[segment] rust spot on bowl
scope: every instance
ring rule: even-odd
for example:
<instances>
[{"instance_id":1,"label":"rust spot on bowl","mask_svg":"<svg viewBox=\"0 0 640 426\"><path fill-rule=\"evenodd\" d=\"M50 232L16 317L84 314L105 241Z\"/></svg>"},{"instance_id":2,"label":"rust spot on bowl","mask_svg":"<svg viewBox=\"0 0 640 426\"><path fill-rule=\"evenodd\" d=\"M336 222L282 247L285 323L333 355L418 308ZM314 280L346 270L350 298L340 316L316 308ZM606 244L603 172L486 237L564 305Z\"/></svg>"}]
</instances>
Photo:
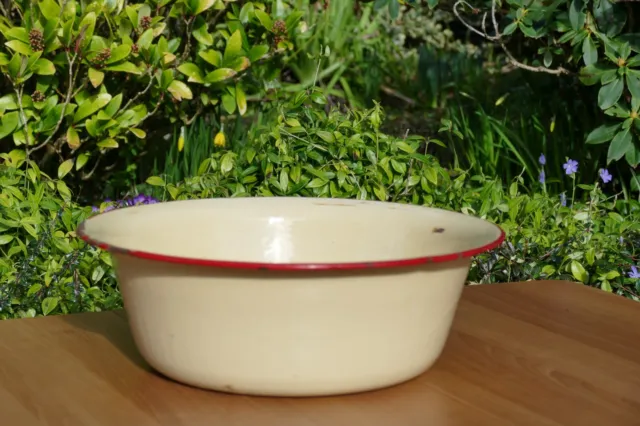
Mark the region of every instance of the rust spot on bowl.
<instances>
[{"instance_id":1,"label":"rust spot on bowl","mask_svg":"<svg viewBox=\"0 0 640 426\"><path fill-rule=\"evenodd\" d=\"M446 229L438 227L434 227L432 231L434 233L444 233Z\"/></svg>"}]
</instances>

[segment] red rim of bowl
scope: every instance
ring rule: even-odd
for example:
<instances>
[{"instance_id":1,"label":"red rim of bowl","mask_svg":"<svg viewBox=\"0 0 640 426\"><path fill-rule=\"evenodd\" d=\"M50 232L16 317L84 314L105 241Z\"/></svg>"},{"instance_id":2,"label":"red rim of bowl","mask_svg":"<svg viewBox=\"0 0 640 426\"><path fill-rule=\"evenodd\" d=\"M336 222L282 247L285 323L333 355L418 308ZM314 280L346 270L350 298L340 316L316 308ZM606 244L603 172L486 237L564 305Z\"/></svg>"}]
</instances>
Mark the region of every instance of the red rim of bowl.
<instances>
[{"instance_id":1,"label":"red rim of bowl","mask_svg":"<svg viewBox=\"0 0 640 426\"><path fill-rule=\"evenodd\" d=\"M485 245L464 251L440 255L380 261L333 263L281 263L247 262L204 259L165 255L145 251L133 250L108 244L91 238L85 233L85 224L90 218L79 225L77 235L89 245L111 252L125 254L137 258L168 263L232 269L284 271L317 270L344 270L375 269L405 267L429 263L442 263L475 256L499 247L505 239L505 233L498 225L490 224L500 231L499 236L493 241ZM105 212L100 215L109 213Z\"/></svg>"}]
</instances>

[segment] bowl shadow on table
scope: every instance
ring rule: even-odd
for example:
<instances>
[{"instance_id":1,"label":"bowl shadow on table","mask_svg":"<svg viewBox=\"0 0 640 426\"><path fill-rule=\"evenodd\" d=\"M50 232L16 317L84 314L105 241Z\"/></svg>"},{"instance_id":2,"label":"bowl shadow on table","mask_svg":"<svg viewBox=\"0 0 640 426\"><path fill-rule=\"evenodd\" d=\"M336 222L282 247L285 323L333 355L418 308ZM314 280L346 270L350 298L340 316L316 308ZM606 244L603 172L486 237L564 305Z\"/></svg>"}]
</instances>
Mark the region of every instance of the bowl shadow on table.
<instances>
[{"instance_id":1,"label":"bowl shadow on table","mask_svg":"<svg viewBox=\"0 0 640 426\"><path fill-rule=\"evenodd\" d=\"M143 358L137 349L129 329L125 311L123 310L118 310L101 313L92 313L65 315L62 317L65 322L72 327L81 330L81 332L97 335L106 341L137 367L146 371L154 371ZM105 322L105 315L109 315L109 319Z\"/></svg>"}]
</instances>

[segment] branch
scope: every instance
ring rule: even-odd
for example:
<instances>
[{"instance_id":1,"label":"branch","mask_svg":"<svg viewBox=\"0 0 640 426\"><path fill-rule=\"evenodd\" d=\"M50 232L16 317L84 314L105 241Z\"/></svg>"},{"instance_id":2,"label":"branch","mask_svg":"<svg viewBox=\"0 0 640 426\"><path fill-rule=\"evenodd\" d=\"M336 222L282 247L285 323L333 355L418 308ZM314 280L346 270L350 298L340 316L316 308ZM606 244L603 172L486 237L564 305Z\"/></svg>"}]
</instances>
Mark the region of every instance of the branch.
<instances>
[{"instance_id":1,"label":"branch","mask_svg":"<svg viewBox=\"0 0 640 426\"><path fill-rule=\"evenodd\" d=\"M146 73L150 78L150 79L146 87L141 91L137 93L134 97L129 100L121 110L123 111L127 110L129 106L142 96L148 92L153 84L153 68L149 67L147 72Z\"/></svg>"},{"instance_id":2,"label":"branch","mask_svg":"<svg viewBox=\"0 0 640 426\"><path fill-rule=\"evenodd\" d=\"M80 178L84 181L85 181L91 178L94 173L97 169L97 168L100 163L102 157L98 157L94 166L89 173L83 173L82 177Z\"/></svg>"},{"instance_id":3,"label":"branch","mask_svg":"<svg viewBox=\"0 0 640 426\"><path fill-rule=\"evenodd\" d=\"M190 51L191 43L191 35L195 18L194 20L193 17L188 20L186 28L187 32L186 37L186 42L185 49L180 59L180 62L184 62L185 60L188 56Z\"/></svg>"},{"instance_id":4,"label":"branch","mask_svg":"<svg viewBox=\"0 0 640 426\"><path fill-rule=\"evenodd\" d=\"M393 96L399 99L412 106L416 104L416 101L391 88L386 86L387 85L382 85L380 88L382 91L391 96Z\"/></svg>"},{"instance_id":5,"label":"branch","mask_svg":"<svg viewBox=\"0 0 640 426\"><path fill-rule=\"evenodd\" d=\"M64 103L62 108L60 117L57 122L55 128L48 138L43 142L37 146L32 149L28 150L28 155L39 150L48 145L58 131L65 117L66 110L70 102L75 84L77 79L79 67L77 68L75 74L73 71L73 66L76 60L78 55L77 53L71 58L68 51L66 55L69 66L69 76L67 92Z\"/></svg>"},{"instance_id":6,"label":"branch","mask_svg":"<svg viewBox=\"0 0 640 426\"><path fill-rule=\"evenodd\" d=\"M464 20L458 8L460 6L466 6L472 9L475 13L479 13L478 9L473 7L465 0L457 0L453 7L453 12L461 23L469 30L485 39L498 43L512 64L517 67L526 70L534 72L541 72L555 75L570 74L572 73L563 67L559 67L555 69L548 68L543 66L531 66L518 61L508 49L503 39L504 35L500 32L498 22L496 16L496 6L497 0L492 0L491 15L491 19L495 36L490 36L486 30L486 21L488 13L486 11L483 15L481 27L482 27L482 32Z\"/></svg>"}]
</instances>

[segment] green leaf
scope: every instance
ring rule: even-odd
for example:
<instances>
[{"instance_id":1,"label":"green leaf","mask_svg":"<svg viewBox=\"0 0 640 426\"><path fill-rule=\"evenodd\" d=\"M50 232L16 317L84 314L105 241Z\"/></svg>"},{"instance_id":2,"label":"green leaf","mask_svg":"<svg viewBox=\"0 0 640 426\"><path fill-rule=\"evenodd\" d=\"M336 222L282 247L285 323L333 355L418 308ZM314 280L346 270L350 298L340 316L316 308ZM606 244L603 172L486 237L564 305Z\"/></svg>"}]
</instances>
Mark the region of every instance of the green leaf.
<instances>
[{"instance_id":1,"label":"green leaf","mask_svg":"<svg viewBox=\"0 0 640 426\"><path fill-rule=\"evenodd\" d=\"M120 61L128 57L131 51L131 46L127 44L123 44L111 50L111 54L110 58L105 62L108 64L112 64Z\"/></svg>"},{"instance_id":2,"label":"green leaf","mask_svg":"<svg viewBox=\"0 0 640 426\"><path fill-rule=\"evenodd\" d=\"M73 159L69 159L65 161L58 167L58 171L57 174L59 179L63 179L72 169L74 164L74 160Z\"/></svg>"},{"instance_id":3,"label":"green leaf","mask_svg":"<svg viewBox=\"0 0 640 426\"><path fill-rule=\"evenodd\" d=\"M231 68L238 72L242 71L248 68L251 64L250 60L246 57L242 56L243 57L238 57L233 60L232 60L225 64L226 67Z\"/></svg>"},{"instance_id":4,"label":"green leaf","mask_svg":"<svg viewBox=\"0 0 640 426\"><path fill-rule=\"evenodd\" d=\"M235 154L232 152L228 152L222 157L220 169L223 174L227 174L228 173L233 169L235 161L234 160Z\"/></svg>"},{"instance_id":5,"label":"green leaf","mask_svg":"<svg viewBox=\"0 0 640 426\"><path fill-rule=\"evenodd\" d=\"M226 93L222 95L222 104L224 108L228 114L232 114L235 112L236 106L236 101L234 97L231 95Z\"/></svg>"},{"instance_id":6,"label":"green leaf","mask_svg":"<svg viewBox=\"0 0 640 426\"><path fill-rule=\"evenodd\" d=\"M264 44L262 45L254 45L250 50L248 55L250 60L252 63L257 61L265 56L269 51L269 46Z\"/></svg>"},{"instance_id":7,"label":"green leaf","mask_svg":"<svg viewBox=\"0 0 640 426\"><path fill-rule=\"evenodd\" d=\"M243 54L242 45L242 36L240 31L236 30L229 38L226 45L223 58L225 64L226 64L233 59Z\"/></svg>"},{"instance_id":8,"label":"green leaf","mask_svg":"<svg viewBox=\"0 0 640 426\"><path fill-rule=\"evenodd\" d=\"M616 132L620 129L621 125L620 123L612 125L602 125L595 129L588 135L585 144L600 144L611 140L615 136Z\"/></svg>"},{"instance_id":9,"label":"green leaf","mask_svg":"<svg viewBox=\"0 0 640 426\"><path fill-rule=\"evenodd\" d=\"M525 25L521 22L518 25L519 28L525 36L532 38L537 38L540 36L536 30L532 27Z\"/></svg>"},{"instance_id":10,"label":"green leaf","mask_svg":"<svg viewBox=\"0 0 640 426\"><path fill-rule=\"evenodd\" d=\"M190 82L200 83L204 83L204 78L202 72L198 66L190 62L186 62L178 67L178 71L189 77L188 80Z\"/></svg>"},{"instance_id":11,"label":"green leaf","mask_svg":"<svg viewBox=\"0 0 640 426\"><path fill-rule=\"evenodd\" d=\"M263 11L255 8L254 13L255 15L258 19L264 28L265 28L270 31L272 30L273 26L273 22L269 15Z\"/></svg>"},{"instance_id":12,"label":"green leaf","mask_svg":"<svg viewBox=\"0 0 640 426\"><path fill-rule=\"evenodd\" d=\"M243 89L238 85L236 85L236 101L238 108L239 114L243 117L247 110L247 104L246 95Z\"/></svg>"},{"instance_id":13,"label":"green leaf","mask_svg":"<svg viewBox=\"0 0 640 426\"><path fill-rule=\"evenodd\" d=\"M201 44L207 46L211 46L214 41L213 37L208 31L208 26L206 21L202 17L198 17L194 25L194 29L192 32L193 37Z\"/></svg>"},{"instance_id":14,"label":"green leaf","mask_svg":"<svg viewBox=\"0 0 640 426\"><path fill-rule=\"evenodd\" d=\"M93 87L96 88L102 84L104 77L104 73L101 71L97 70L93 68L89 68L88 75L90 81Z\"/></svg>"},{"instance_id":15,"label":"green leaf","mask_svg":"<svg viewBox=\"0 0 640 426\"><path fill-rule=\"evenodd\" d=\"M14 27L5 32L7 38L12 39L16 39L28 44L30 43L29 33L26 28L20 27Z\"/></svg>"},{"instance_id":16,"label":"green leaf","mask_svg":"<svg viewBox=\"0 0 640 426\"><path fill-rule=\"evenodd\" d=\"M213 6L216 2L216 0L197 0L197 6L194 11L194 15L197 15L207 10Z\"/></svg>"},{"instance_id":17,"label":"green leaf","mask_svg":"<svg viewBox=\"0 0 640 426\"><path fill-rule=\"evenodd\" d=\"M28 44L25 43L18 40L12 40L7 42L6 41L5 45L14 51L23 55L28 56L32 55L34 53Z\"/></svg>"},{"instance_id":18,"label":"green leaf","mask_svg":"<svg viewBox=\"0 0 640 426\"><path fill-rule=\"evenodd\" d=\"M570 4L569 11L569 19L573 30L577 31L581 30L584 26L586 16L583 11L584 7L584 3L583 0L572 0Z\"/></svg>"},{"instance_id":19,"label":"green leaf","mask_svg":"<svg viewBox=\"0 0 640 426\"><path fill-rule=\"evenodd\" d=\"M640 162L640 149L636 143L633 143L631 147L629 149L625 154L625 158L628 164L632 166L632 167L636 167Z\"/></svg>"},{"instance_id":20,"label":"green leaf","mask_svg":"<svg viewBox=\"0 0 640 426\"><path fill-rule=\"evenodd\" d=\"M621 130L617 133L611 142L608 152L607 159L607 163L611 163L613 161L617 161L622 158L629 149L633 146L633 142L632 135L629 128Z\"/></svg>"},{"instance_id":21,"label":"green leaf","mask_svg":"<svg viewBox=\"0 0 640 426\"><path fill-rule=\"evenodd\" d=\"M598 53L597 48L592 38L589 36L584 39L582 48L583 52L583 59L586 66L592 65L598 62Z\"/></svg>"},{"instance_id":22,"label":"green leaf","mask_svg":"<svg viewBox=\"0 0 640 426\"><path fill-rule=\"evenodd\" d=\"M150 176L146 181L146 183L153 186L157 186L164 187L166 184L164 180L161 177L157 176Z\"/></svg>"},{"instance_id":23,"label":"green leaf","mask_svg":"<svg viewBox=\"0 0 640 426\"><path fill-rule=\"evenodd\" d=\"M40 75L54 75L56 71L54 64L50 61L43 58L39 58L35 63L33 69L35 74Z\"/></svg>"},{"instance_id":24,"label":"green leaf","mask_svg":"<svg viewBox=\"0 0 640 426\"><path fill-rule=\"evenodd\" d=\"M95 30L96 21L97 17L95 12L88 12L84 17L80 23L79 26L80 29L84 29L84 38L81 40L85 40L80 44L83 46L88 45L92 38Z\"/></svg>"},{"instance_id":25,"label":"green leaf","mask_svg":"<svg viewBox=\"0 0 640 426\"><path fill-rule=\"evenodd\" d=\"M146 132L141 129L137 128L129 128L129 131L134 134L137 138L142 139L146 138Z\"/></svg>"},{"instance_id":26,"label":"green leaf","mask_svg":"<svg viewBox=\"0 0 640 426\"><path fill-rule=\"evenodd\" d=\"M5 245L11 242L14 238L12 235L8 235L4 234L5 235L0 235L0 245Z\"/></svg>"},{"instance_id":27,"label":"green leaf","mask_svg":"<svg viewBox=\"0 0 640 426\"><path fill-rule=\"evenodd\" d=\"M14 132L14 130L18 127L19 123L19 113L16 111L7 113L0 118L0 140Z\"/></svg>"},{"instance_id":28,"label":"green leaf","mask_svg":"<svg viewBox=\"0 0 640 426\"><path fill-rule=\"evenodd\" d=\"M588 282L589 276L588 274L582 265L578 262L574 260L571 264L570 269L571 267L571 272L574 278L580 282L585 283L585 284Z\"/></svg>"},{"instance_id":29,"label":"green leaf","mask_svg":"<svg viewBox=\"0 0 640 426\"><path fill-rule=\"evenodd\" d=\"M309 182L306 186L306 187L311 189L316 188L320 188L324 186L328 183L328 181L320 178L315 178Z\"/></svg>"},{"instance_id":30,"label":"green leaf","mask_svg":"<svg viewBox=\"0 0 640 426\"><path fill-rule=\"evenodd\" d=\"M118 143L115 139L111 138L107 138L97 143L98 148L110 149L114 149L119 147Z\"/></svg>"},{"instance_id":31,"label":"green leaf","mask_svg":"<svg viewBox=\"0 0 640 426\"><path fill-rule=\"evenodd\" d=\"M86 164L89 158L89 156L85 153L83 153L79 155L76 161L75 167L76 171L77 171L83 168Z\"/></svg>"},{"instance_id":32,"label":"green leaf","mask_svg":"<svg viewBox=\"0 0 640 426\"><path fill-rule=\"evenodd\" d=\"M110 94L106 93L103 93L96 96L86 99L83 103L79 105L74 115L73 122L76 123L85 118L93 114L102 108L110 102L112 98Z\"/></svg>"},{"instance_id":33,"label":"green leaf","mask_svg":"<svg viewBox=\"0 0 640 426\"><path fill-rule=\"evenodd\" d=\"M204 78L207 83L215 83L223 81L232 77L236 75L236 71L232 69L228 68L220 68L210 73Z\"/></svg>"},{"instance_id":34,"label":"green leaf","mask_svg":"<svg viewBox=\"0 0 640 426\"><path fill-rule=\"evenodd\" d=\"M222 63L222 55L219 51L213 50L205 50L199 52L199 56L204 59L204 60L210 64L215 66L216 67L220 67Z\"/></svg>"},{"instance_id":35,"label":"green leaf","mask_svg":"<svg viewBox=\"0 0 640 426\"><path fill-rule=\"evenodd\" d=\"M601 109L605 110L611 107L616 104L622 95L624 87L624 81L620 78L616 78L614 81L601 87L598 94L598 104Z\"/></svg>"},{"instance_id":36,"label":"green leaf","mask_svg":"<svg viewBox=\"0 0 640 426\"><path fill-rule=\"evenodd\" d=\"M331 143L335 142L335 138L333 134L332 133L327 131L320 130L316 132L317 136L319 136L322 140L326 142Z\"/></svg>"},{"instance_id":37,"label":"green leaf","mask_svg":"<svg viewBox=\"0 0 640 426\"><path fill-rule=\"evenodd\" d=\"M80 145L80 139L78 134L76 130L73 126L69 126L66 133L66 141L70 148L74 149L79 147Z\"/></svg>"},{"instance_id":38,"label":"green leaf","mask_svg":"<svg viewBox=\"0 0 640 426\"><path fill-rule=\"evenodd\" d=\"M626 79L627 86L630 92L633 97L640 100L640 79L636 76L635 76L628 73L627 72Z\"/></svg>"},{"instance_id":39,"label":"green leaf","mask_svg":"<svg viewBox=\"0 0 640 426\"><path fill-rule=\"evenodd\" d=\"M141 70L134 64L130 62L124 62L119 64L107 66L105 69L108 71L119 72L124 72L138 75L142 74Z\"/></svg>"},{"instance_id":40,"label":"green leaf","mask_svg":"<svg viewBox=\"0 0 640 426\"><path fill-rule=\"evenodd\" d=\"M167 89L173 96L176 100L180 101L184 99L192 99L193 97L192 91L190 89L186 84L178 80L173 80Z\"/></svg>"},{"instance_id":41,"label":"green leaf","mask_svg":"<svg viewBox=\"0 0 640 426\"><path fill-rule=\"evenodd\" d=\"M120 108L122 103L123 98L123 94L119 94L115 96L114 96L104 109L103 111L106 115L107 117L112 118Z\"/></svg>"},{"instance_id":42,"label":"green leaf","mask_svg":"<svg viewBox=\"0 0 640 426\"><path fill-rule=\"evenodd\" d=\"M38 5L43 16L48 20L52 20L59 19L61 10L59 6L56 1L52 0L41 0Z\"/></svg>"},{"instance_id":43,"label":"green leaf","mask_svg":"<svg viewBox=\"0 0 640 426\"><path fill-rule=\"evenodd\" d=\"M139 48L139 49L144 50L148 49L150 46L154 38L153 29L149 28L139 37L137 44Z\"/></svg>"},{"instance_id":44,"label":"green leaf","mask_svg":"<svg viewBox=\"0 0 640 426\"><path fill-rule=\"evenodd\" d=\"M48 315L52 312L57 308L59 302L59 298L57 297L47 297L42 301L41 306L44 317Z\"/></svg>"}]
</instances>

